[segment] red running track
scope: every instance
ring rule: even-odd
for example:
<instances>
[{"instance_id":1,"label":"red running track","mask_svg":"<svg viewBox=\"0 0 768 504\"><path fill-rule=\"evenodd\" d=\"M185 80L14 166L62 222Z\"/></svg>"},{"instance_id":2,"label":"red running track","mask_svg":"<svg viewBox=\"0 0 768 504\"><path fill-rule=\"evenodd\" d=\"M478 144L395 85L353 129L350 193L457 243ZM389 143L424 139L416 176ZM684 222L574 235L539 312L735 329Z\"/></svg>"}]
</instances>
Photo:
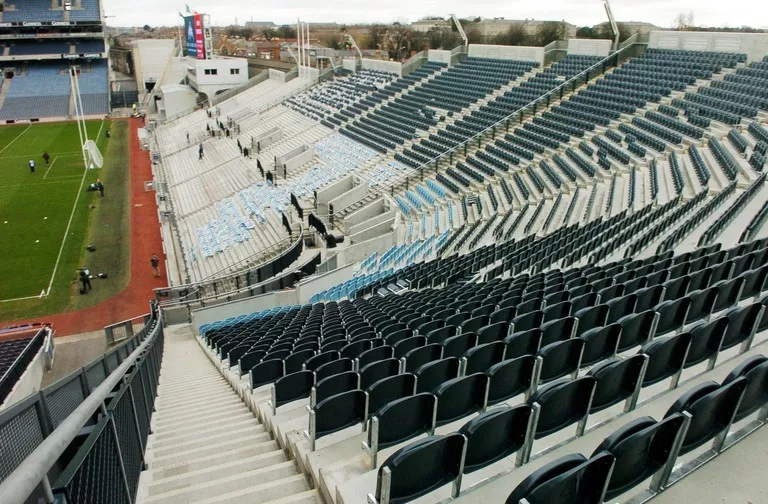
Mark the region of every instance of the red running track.
<instances>
[{"instance_id":1,"label":"red running track","mask_svg":"<svg viewBox=\"0 0 768 504\"><path fill-rule=\"evenodd\" d=\"M129 132L130 150L130 248L130 276L128 286L117 295L108 300L88 308L77 311L35 318L29 321L44 321L53 325L57 336L63 336L99 330L107 325L139 316L149 311L149 301L154 298L153 289L167 286L167 278L163 275L159 278L153 277L150 261L151 253L157 253L163 265L162 244L154 191L144 191L144 181L153 180L149 155L140 148L137 131L143 124L142 119L131 119ZM19 325L24 321L3 323L5 325Z\"/></svg>"}]
</instances>

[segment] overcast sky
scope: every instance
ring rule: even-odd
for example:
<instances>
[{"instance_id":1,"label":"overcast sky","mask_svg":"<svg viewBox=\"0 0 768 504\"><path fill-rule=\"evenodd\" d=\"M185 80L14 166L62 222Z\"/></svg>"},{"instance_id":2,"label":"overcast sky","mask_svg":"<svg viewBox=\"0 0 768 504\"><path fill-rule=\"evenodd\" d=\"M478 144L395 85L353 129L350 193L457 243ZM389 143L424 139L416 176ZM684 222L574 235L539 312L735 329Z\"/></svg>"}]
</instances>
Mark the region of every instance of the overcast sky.
<instances>
[{"instance_id":1,"label":"overcast sky","mask_svg":"<svg viewBox=\"0 0 768 504\"><path fill-rule=\"evenodd\" d=\"M208 0L189 4L191 9L210 14L213 25L234 25L236 16L240 25L249 20L272 21L278 24L294 24L297 17L309 22L365 23L376 22L386 23L415 21L425 16L446 16L453 11L460 17L476 16L515 19L565 20L576 25L593 25L606 20L601 0L508 0L504 1L484 0L465 1L451 0L387 0L374 3L370 0L229 0ZM768 28L768 0L612 0L613 11L618 21L645 21L661 26L671 26L678 13L693 11L696 25L736 27L746 25L761 28ZM110 26L176 25L179 11L184 9L185 0L103 0L105 15L112 16L107 21Z\"/></svg>"}]
</instances>

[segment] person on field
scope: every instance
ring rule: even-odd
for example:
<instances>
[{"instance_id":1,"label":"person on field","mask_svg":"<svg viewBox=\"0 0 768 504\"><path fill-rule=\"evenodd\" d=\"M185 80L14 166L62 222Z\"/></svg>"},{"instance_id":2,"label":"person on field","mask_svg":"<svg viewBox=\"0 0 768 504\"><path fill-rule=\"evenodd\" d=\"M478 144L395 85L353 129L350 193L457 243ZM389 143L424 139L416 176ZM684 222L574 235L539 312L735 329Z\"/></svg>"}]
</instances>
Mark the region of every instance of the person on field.
<instances>
[{"instance_id":1,"label":"person on field","mask_svg":"<svg viewBox=\"0 0 768 504\"><path fill-rule=\"evenodd\" d=\"M34 160L29 160L29 167L32 174L36 173L35 172L35 164Z\"/></svg>"},{"instance_id":2,"label":"person on field","mask_svg":"<svg viewBox=\"0 0 768 504\"><path fill-rule=\"evenodd\" d=\"M202 160L204 155L204 150L203 145L204 144L200 143L199 148L199 160Z\"/></svg>"},{"instance_id":3,"label":"person on field","mask_svg":"<svg viewBox=\"0 0 768 504\"><path fill-rule=\"evenodd\" d=\"M100 179L97 179L96 185L96 189L99 191L101 199L102 198L104 197L104 185Z\"/></svg>"},{"instance_id":4,"label":"person on field","mask_svg":"<svg viewBox=\"0 0 768 504\"><path fill-rule=\"evenodd\" d=\"M188 143L190 143L190 137L189 132L186 132L186 138Z\"/></svg>"},{"instance_id":5,"label":"person on field","mask_svg":"<svg viewBox=\"0 0 768 504\"><path fill-rule=\"evenodd\" d=\"M49 164L50 156L48 152L46 151L45 150L42 156L44 160L46 165L48 165Z\"/></svg>"},{"instance_id":6,"label":"person on field","mask_svg":"<svg viewBox=\"0 0 768 504\"><path fill-rule=\"evenodd\" d=\"M159 263L159 259L154 252L151 258L151 265L153 269L153 276L156 278L160 277Z\"/></svg>"},{"instance_id":7,"label":"person on field","mask_svg":"<svg viewBox=\"0 0 768 504\"><path fill-rule=\"evenodd\" d=\"M89 276L87 272L84 270L80 270L80 281L82 284L82 293L87 293L89 289L90 291L92 288Z\"/></svg>"}]
</instances>

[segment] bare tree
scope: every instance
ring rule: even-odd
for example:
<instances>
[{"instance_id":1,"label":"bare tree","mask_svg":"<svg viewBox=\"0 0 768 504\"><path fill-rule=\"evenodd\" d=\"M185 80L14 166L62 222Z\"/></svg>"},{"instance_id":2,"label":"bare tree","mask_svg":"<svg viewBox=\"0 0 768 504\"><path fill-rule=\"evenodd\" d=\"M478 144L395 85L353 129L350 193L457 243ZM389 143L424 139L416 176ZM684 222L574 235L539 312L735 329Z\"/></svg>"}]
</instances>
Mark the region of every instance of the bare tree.
<instances>
[{"instance_id":1,"label":"bare tree","mask_svg":"<svg viewBox=\"0 0 768 504\"><path fill-rule=\"evenodd\" d=\"M536 36L536 43L540 46L545 46L554 41L565 38L566 32L564 22L544 22L539 25Z\"/></svg>"},{"instance_id":2,"label":"bare tree","mask_svg":"<svg viewBox=\"0 0 768 504\"><path fill-rule=\"evenodd\" d=\"M678 14L675 18L673 23L678 31L686 31L691 29L694 25L694 12L690 10L688 14L682 13Z\"/></svg>"}]
</instances>

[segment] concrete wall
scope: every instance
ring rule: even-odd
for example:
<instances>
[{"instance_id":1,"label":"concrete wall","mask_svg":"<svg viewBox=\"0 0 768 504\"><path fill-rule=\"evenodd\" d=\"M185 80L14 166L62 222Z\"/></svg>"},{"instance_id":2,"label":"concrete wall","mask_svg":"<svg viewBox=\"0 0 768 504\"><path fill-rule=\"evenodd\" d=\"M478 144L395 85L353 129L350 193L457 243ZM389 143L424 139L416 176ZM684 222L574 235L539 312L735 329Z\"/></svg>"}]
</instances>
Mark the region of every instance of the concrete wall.
<instances>
[{"instance_id":1,"label":"concrete wall","mask_svg":"<svg viewBox=\"0 0 768 504\"><path fill-rule=\"evenodd\" d=\"M719 32L690 32L652 31L649 37L649 48L707 51L745 53L749 62L760 61L768 52L768 34L725 33Z\"/></svg>"},{"instance_id":2,"label":"concrete wall","mask_svg":"<svg viewBox=\"0 0 768 504\"><path fill-rule=\"evenodd\" d=\"M195 77L196 85L199 92L204 93L209 97L213 97L220 92L241 86L248 80L248 74L247 61L242 59L218 58L211 60L193 60L196 74ZM211 74L206 75L206 70L216 70L216 75ZM239 72L235 74L231 72L235 71Z\"/></svg>"},{"instance_id":3,"label":"concrete wall","mask_svg":"<svg viewBox=\"0 0 768 504\"><path fill-rule=\"evenodd\" d=\"M395 234L391 232L387 234L382 235L370 240L350 245L338 252L337 256L339 265L358 264L367 258L375 252L382 253L391 248L395 243Z\"/></svg>"},{"instance_id":4,"label":"concrete wall","mask_svg":"<svg viewBox=\"0 0 768 504\"><path fill-rule=\"evenodd\" d=\"M176 116L185 111L189 111L194 110L197 100L197 93L190 87L184 85L184 89L177 85L173 85L170 90L166 87L161 88L162 94L162 103L165 111L166 117Z\"/></svg>"},{"instance_id":5,"label":"concrete wall","mask_svg":"<svg viewBox=\"0 0 768 504\"><path fill-rule=\"evenodd\" d=\"M277 306L292 305L298 304L298 292L294 289L274 292L241 300L196 310L191 313L191 320L196 334L198 334L198 329L201 324L209 323L240 315L253 313L273 308Z\"/></svg>"},{"instance_id":6,"label":"concrete wall","mask_svg":"<svg viewBox=\"0 0 768 504\"><path fill-rule=\"evenodd\" d=\"M41 348L36 355L10 393L6 398L5 402L0 406L0 411L22 400L40 390L45 370L44 348Z\"/></svg>"},{"instance_id":7,"label":"concrete wall","mask_svg":"<svg viewBox=\"0 0 768 504\"><path fill-rule=\"evenodd\" d=\"M276 158L276 164L275 169L280 177L285 177L286 173L291 174L301 166L312 161L314 154L314 146L301 145L282 155Z\"/></svg>"},{"instance_id":8,"label":"concrete wall","mask_svg":"<svg viewBox=\"0 0 768 504\"><path fill-rule=\"evenodd\" d=\"M388 221L394 222L395 212L391 210L384 213L374 216L369 219L359 223L359 224L353 226L349 226L349 224L345 219L345 226L348 226L346 231L348 235L354 235L372 226L377 225L383 222Z\"/></svg>"},{"instance_id":9,"label":"concrete wall","mask_svg":"<svg viewBox=\"0 0 768 504\"><path fill-rule=\"evenodd\" d=\"M349 228L386 211L384 199L382 198L362 207L348 215L344 220L346 229L345 230L348 235L349 232Z\"/></svg>"},{"instance_id":10,"label":"concrete wall","mask_svg":"<svg viewBox=\"0 0 768 504\"><path fill-rule=\"evenodd\" d=\"M450 66L451 60L451 51L447 50L434 50L430 49L428 52L428 61L433 62L437 62L444 63Z\"/></svg>"},{"instance_id":11,"label":"concrete wall","mask_svg":"<svg viewBox=\"0 0 768 504\"><path fill-rule=\"evenodd\" d=\"M318 215L329 215L328 203L333 199L354 187L354 178L350 175L333 183L318 191L317 192L317 209Z\"/></svg>"},{"instance_id":12,"label":"concrete wall","mask_svg":"<svg viewBox=\"0 0 768 504\"><path fill-rule=\"evenodd\" d=\"M357 185L350 190L332 199L329 203L333 205L335 211L341 210L365 197L367 193L368 189L366 185Z\"/></svg>"},{"instance_id":13,"label":"concrete wall","mask_svg":"<svg viewBox=\"0 0 768 504\"><path fill-rule=\"evenodd\" d=\"M284 72L270 68L268 71L269 71L269 78L273 80L275 80L279 82L284 83L286 82L286 72Z\"/></svg>"},{"instance_id":14,"label":"concrete wall","mask_svg":"<svg viewBox=\"0 0 768 504\"><path fill-rule=\"evenodd\" d=\"M544 47L514 46L489 45L483 44L469 44L468 56L473 57L478 57L527 61L535 61L542 65L544 60Z\"/></svg>"},{"instance_id":15,"label":"concrete wall","mask_svg":"<svg viewBox=\"0 0 768 504\"><path fill-rule=\"evenodd\" d=\"M567 53L570 54L581 55L598 56L605 57L609 55L612 44L612 40L584 39L569 39L568 42Z\"/></svg>"},{"instance_id":16,"label":"concrete wall","mask_svg":"<svg viewBox=\"0 0 768 504\"><path fill-rule=\"evenodd\" d=\"M362 69L366 69L377 70L385 72L393 73L399 76L402 76L402 64L399 62L389 61L375 60L364 58L360 61L362 61Z\"/></svg>"},{"instance_id":17,"label":"concrete wall","mask_svg":"<svg viewBox=\"0 0 768 504\"><path fill-rule=\"evenodd\" d=\"M354 58L344 58L342 62L342 67L347 70L354 72L356 71L356 59Z\"/></svg>"},{"instance_id":18,"label":"concrete wall","mask_svg":"<svg viewBox=\"0 0 768 504\"><path fill-rule=\"evenodd\" d=\"M282 139L283 134L283 130L278 127L274 127L254 137L253 136L252 148L256 149L256 144L260 143L262 149L272 144L277 142Z\"/></svg>"},{"instance_id":19,"label":"concrete wall","mask_svg":"<svg viewBox=\"0 0 768 504\"><path fill-rule=\"evenodd\" d=\"M299 300L300 305L308 303L311 297L330 288L340 284L352 278L356 264L349 264L343 267L339 268L325 274L316 276L301 282L297 287Z\"/></svg>"},{"instance_id":20,"label":"concrete wall","mask_svg":"<svg viewBox=\"0 0 768 504\"><path fill-rule=\"evenodd\" d=\"M394 223L394 217L392 217L388 220L366 228L349 237L350 243L354 244L366 241L385 234L392 234Z\"/></svg>"},{"instance_id":21,"label":"concrete wall","mask_svg":"<svg viewBox=\"0 0 768 504\"><path fill-rule=\"evenodd\" d=\"M136 61L136 53L138 53L140 63L140 67L135 68L137 79L137 84L140 90L144 90L146 83L160 83L161 80L169 61L172 56L176 41L172 39L148 39L144 40L133 40L132 45L134 52L134 61Z\"/></svg>"}]
</instances>

